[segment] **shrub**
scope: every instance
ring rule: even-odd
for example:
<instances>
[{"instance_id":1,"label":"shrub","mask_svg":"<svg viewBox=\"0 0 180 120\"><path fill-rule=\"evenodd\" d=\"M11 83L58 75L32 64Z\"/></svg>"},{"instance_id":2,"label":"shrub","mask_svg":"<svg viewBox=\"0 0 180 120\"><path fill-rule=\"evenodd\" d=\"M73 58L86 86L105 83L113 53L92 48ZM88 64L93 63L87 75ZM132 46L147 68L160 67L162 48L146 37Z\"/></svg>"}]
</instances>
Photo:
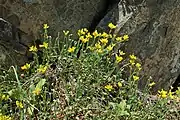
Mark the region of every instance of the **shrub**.
<instances>
[{"instance_id":1,"label":"shrub","mask_svg":"<svg viewBox=\"0 0 180 120\"><path fill-rule=\"evenodd\" d=\"M84 119L95 120L107 120L112 119L116 120L123 119L131 120L164 119L178 119L179 112L178 109L178 105L180 94L180 88L175 92L162 90L156 95L151 95L150 90L156 83L149 79L149 83L143 92L139 91L137 84L141 78L139 74L142 68L141 67L140 60L133 54L124 53L122 50L118 50L118 46L129 40L129 35L120 36L114 35L112 31L117 27L111 23L108 25L110 29L108 34L107 32L99 33L96 29L93 33L89 33L87 29L85 28L78 30L78 39L72 39L72 34L68 31L63 31L64 35L64 40L59 39L59 34L56 39L54 39L48 35L48 25L44 24L42 39L43 41L41 45L34 45L29 48L29 51L33 53L34 59L33 61L20 67L16 67L12 66L9 70L3 71L0 77L0 94L0 120L22 119L65 119L80 120Z\"/></svg>"}]
</instances>

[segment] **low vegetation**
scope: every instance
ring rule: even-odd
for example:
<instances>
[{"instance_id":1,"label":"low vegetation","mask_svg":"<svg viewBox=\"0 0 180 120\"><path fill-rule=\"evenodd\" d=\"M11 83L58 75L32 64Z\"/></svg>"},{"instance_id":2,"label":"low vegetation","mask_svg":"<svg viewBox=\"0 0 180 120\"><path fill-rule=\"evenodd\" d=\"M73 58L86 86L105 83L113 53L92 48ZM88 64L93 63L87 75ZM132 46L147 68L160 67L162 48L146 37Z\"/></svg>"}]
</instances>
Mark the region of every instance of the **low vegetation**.
<instances>
[{"instance_id":1,"label":"low vegetation","mask_svg":"<svg viewBox=\"0 0 180 120\"><path fill-rule=\"evenodd\" d=\"M118 49L119 44L124 44L129 40L129 36L127 35L120 36L114 35L112 31L117 27L111 23L107 26L109 27L109 32L99 33L96 29L92 34L85 28L78 30L77 35L80 39L72 39L72 34L68 31L63 31L64 35L63 41L59 36L56 38L49 37L48 30L49 26L45 23L43 28L42 43L41 45L34 45L29 48L29 51L33 54L34 60L22 66L13 66L8 70L4 70L0 76L0 120L57 120L55 119L62 120L154 120L175 119L179 119L180 109L179 103L180 99L180 88L174 92L170 89L169 91L161 90L155 95L151 95L150 89L156 84L152 79L146 80L147 84L143 92L138 90L137 82L141 79L139 73L141 70L141 62L134 54L130 54Z\"/></svg>"}]
</instances>

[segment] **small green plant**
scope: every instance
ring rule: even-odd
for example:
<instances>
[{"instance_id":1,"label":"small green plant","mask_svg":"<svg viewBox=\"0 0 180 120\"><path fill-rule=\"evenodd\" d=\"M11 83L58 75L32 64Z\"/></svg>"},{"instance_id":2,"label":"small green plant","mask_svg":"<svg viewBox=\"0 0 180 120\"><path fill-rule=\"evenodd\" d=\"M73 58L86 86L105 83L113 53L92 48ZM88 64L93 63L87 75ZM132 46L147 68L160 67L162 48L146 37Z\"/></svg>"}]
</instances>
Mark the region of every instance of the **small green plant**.
<instances>
[{"instance_id":1,"label":"small green plant","mask_svg":"<svg viewBox=\"0 0 180 120\"><path fill-rule=\"evenodd\" d=\"M54 39L48 35L48 30L49 26L45 23L43 28L42 43L41 45L34 45L29 48L29 51L33 53L34 60L20 67L16 67L12 66L9 70L1 72L4 73L0 77L0 120L10 120L39 119L56 120L54 119L71 120L81 120L85 119L90 120L131 120L178 119L179 117L178 104L180 96L180 88L175 92L162 90L157 93L157 95L151 95L150 89L157 83L150 80L144 92L139 91L137 84L141 78L139 73L142 69L140 61L135 55L126 53L118 48L118 44L125 44L129 39L129 35L117 36L112 31L117 27L111 23L109 23L109 33L104 32L100 33L96 30L91 34L86 28L80 29L77 33L78 39L73 39L69 31L63 31L64 36L64 40L60 39L59 34L57 38Z\"/></svg>"}]
</instances>

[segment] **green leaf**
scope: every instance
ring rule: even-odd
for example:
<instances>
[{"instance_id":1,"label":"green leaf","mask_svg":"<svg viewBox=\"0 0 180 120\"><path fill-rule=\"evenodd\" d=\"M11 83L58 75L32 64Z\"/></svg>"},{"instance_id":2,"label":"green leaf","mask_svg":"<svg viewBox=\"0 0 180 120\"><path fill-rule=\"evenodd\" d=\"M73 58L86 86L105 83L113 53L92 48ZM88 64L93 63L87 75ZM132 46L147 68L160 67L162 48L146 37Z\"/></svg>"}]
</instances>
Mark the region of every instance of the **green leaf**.
<instances>
[{"instance_id":1,"label":"green leaf","mask_svg":"<svg viewBox=\"0 0 180 120\"><path fill-rule=\"evenodd\" d=\"M36 90L37 88L42 89L42 86L45 84L46 80L47 79L41 79L36 86Z\"/></svg>"}]
</instances>

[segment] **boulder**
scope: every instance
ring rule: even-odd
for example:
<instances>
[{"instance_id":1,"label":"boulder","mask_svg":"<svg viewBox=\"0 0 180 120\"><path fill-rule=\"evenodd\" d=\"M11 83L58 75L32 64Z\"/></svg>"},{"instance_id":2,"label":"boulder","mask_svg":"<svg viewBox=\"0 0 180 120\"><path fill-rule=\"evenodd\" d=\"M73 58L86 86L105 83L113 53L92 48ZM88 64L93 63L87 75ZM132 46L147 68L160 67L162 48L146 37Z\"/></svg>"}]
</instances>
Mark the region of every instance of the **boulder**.
<instances>
[{"instance_id":1,"label":"boulder","mask_svg":"<svg viewBox=\"0 0 180 120\"><path fill-rule=\"evenodd\" d=\"M121 17L124 10L122 7L122 4L117 5L111 13L107 14L101 21L99 25L100 28L106 28L102 26L114 19L114 23L118 25L118 29L116 31L119 35L126 34L130 34L130 40L124 47L125 51L129 53L133 53L139 57L142 61L143 66L143 70L141 74L142 78L139 83L140 88L144 88L147 83L149 77L151 76L156 85L153 89L154 92L162 88L167 89L175 82L180 74L180 39L179 41L180 35L180 21L179 23L180 15L180 1L176 0L145 0L142 4L130 5L127 7L133 8L133 11L128 12L126 11L127 14L123 17Z\"/></svg>"},{"instance_id":2,"label":"boulder","mask_svg":"<svg viewBox=\"0 0 180 120\"><path fill-rule=\"evenodd\" d=\"M0 19L0 53L0 59L1 63L0 64L0 68L5 67L7 67L11 65L21 65L25 63L28 59L28 44L29 46L32 40L32 37L29 36L25 33L19 29L15 27L15 26L1 18Z\"/></svg>"},{"instance_id":3,"label":"boulder","mask_svg":"<svg viewBox=\"0 0 180 120\"><path fill-rule=\"evenodd\" d=\"M61 32L62 34L62 30L70 30L73 32L83 27L85 27L90 28L93 20L103 12L106 11L107 1L108 0L92 0L88 1L82 0L0 0L0 16L25 32L29 35L31 35L35 37L35 39L39 38L40 32L42 30L42 26L45 22L46 23L50 26L50 33L53 34L57 35L57 32Z\"/></svg>"}]
</instances>

